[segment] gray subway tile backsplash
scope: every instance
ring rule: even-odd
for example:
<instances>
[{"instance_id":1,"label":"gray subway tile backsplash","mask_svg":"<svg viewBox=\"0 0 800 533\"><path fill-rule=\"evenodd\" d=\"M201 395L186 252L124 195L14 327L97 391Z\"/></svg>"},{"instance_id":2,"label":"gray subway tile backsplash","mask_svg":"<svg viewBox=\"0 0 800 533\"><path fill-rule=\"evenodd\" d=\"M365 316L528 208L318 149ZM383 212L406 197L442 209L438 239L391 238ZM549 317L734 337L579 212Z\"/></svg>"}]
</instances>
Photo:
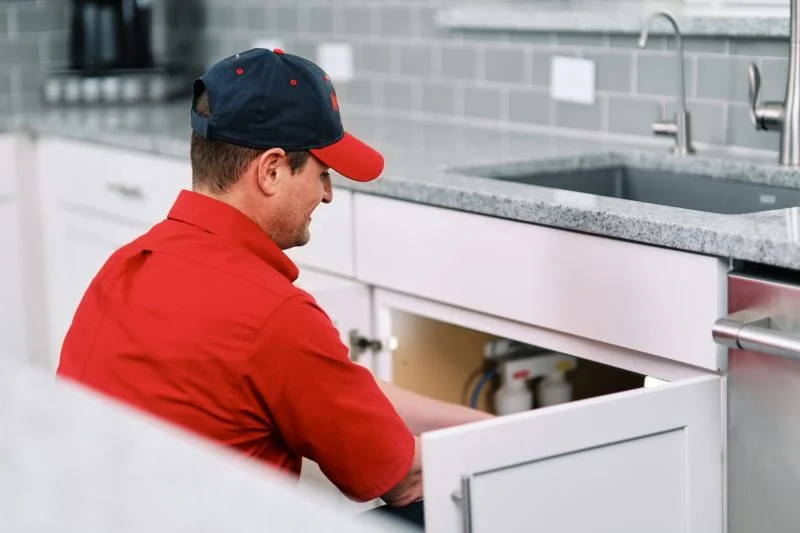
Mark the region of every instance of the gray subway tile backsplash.
<instances>
[{"instance_id":1,"label":"gray subway tile backsplash","mask_svg":"<svg viewBox=\"0 0 800 533\"><path fill-rule=\"evenodd\" d=\"M760 96L762 100L776 100L783 101L785 97L788 77L788 59L768 58L763 58L760 71L761 77L761 92Z\"/></svg>"},{"instance_id":2,"label":"gray subway tile backsplash","mask_svg":"<svg viewBox=\"0 0 800 533\"><path fill-rule=\"evenodd\" d=\"M674 97L678 94L680 75L679 67L674 54L652 54L641 52L637 58L637 74L636 87L639 94L670 96ZM694 85L694 70L692 66L693 57L690 56L686 58L684 71L687 95L692 96L691 89Z\"/></svg>"},{"instance_id":3,"label":"gray subway tile backsplash","mask_svg":"<svg viewBox=\"0 0 800 533\"><path fill-rule=\"evenodd\" d=\"M456 106L457 96L455 84L446 82L440 83L432 82L434 83L426 83L421 90L421 109L425 112L435 114L443 114L452 115L456 113Z\"/></svg>"},{"instance_id":4,"label":"gray subway tile backsplash","mask_svg":"<svg viewBox=\"0 0 800 533\"><path fill-rule=\"evenodd\" d=\"M412 28L413 24L412 7L410 4L405 6L388 6L379 10L380 14L380 25L381 35L400 37L407 37L411 36L415 33Z\"/></svg>"},{"instance_id":5,"label":"gray subway tile backsplash","mask_svg":"<svg viewBox=\"0 0 800 533\"><path fill-rule=\"evenodd\" d=\"M609 38L606 36L599 36L591 34L581 33L557 33L555 41L557 45L562 46L589 48L606 47L609 43Z\"/></svg>"},{"instance_id":6,"label":"gray subway tile backsplash","mask_svg":"<svg viewBox=\"0 0 800 533\"><path fill-rule=\"evenodd\" d=\"M359 5L344 6L343 9L344 34L349 36L368 35L373 32L373 11L370 5L358 4Z\"/></svg>"},{"instance_id":7,"label":"gray subway tile backsplash","mask_svg":"<svg viewBox=\"0 0 800 533\"><path fill-rule=\"evenodd\" d=\"M787 38L777 39L757 39L748 38L732 40L730 51L732 55L740 55L752 57L783 57L788 58L789 54L789 42Z\"/></svg>"},{"instance_id":8,"label":"gray subway tile backsplash","mask_svg":"<svg viewBox=\"0 0 800 533\"><path fill-rule=\"evenodd\" d=\"M9 27L9 16L10 4L6 4L0 3L0 35L8 35L11 31Z\"/></svg>"},{"instance_id":9,"label":"gray subway tile backsplash","mask_svg":"<svg viewBox=\"0 0 800 533\"><path fill-rule=\"evenodd\" d=\"M10 39L0 36L0 50L2 50L2 54L0 54L0 64L29 64L38 65L40 58L38 36L34 33L29 33L19 35Z\"/></svg>"},{"instance_id":10,"label":"gray subway tile backsplash","mask_svg":"<svg viewBox=\"0 0 800 533\"><path fill-rule=\"evenodd\" d=\"M16 30L20 33L55 31L63 29L67 12L65 8L66 2L62 1L30 1L26 2L16 2L17 7L16 12Z\"/></svg>"},{"instance_id":11,"label":"gray subway tile backsplash","mask_svg":"<svg viewBox=\"0 0 800 533\"><path fill-rule=\"evenodd\" d=\"M512 48L506 45L500 45L499 47L493 46L487 46L485 53L485 78L490 81L494 81L521 84L526 81L526 64L527 58L524 50L519 47Z\"/></svg>"},{"instance_id":12,"label":"gray subway tile backsplash","mask_svg":"<svg viewBox=\"0 0 800 533\"><path fill-rule=\"evenodd\" d=\"M724 54L728 53L729 47L729 40L725 38L717 38L707 37L690 36L682 38L683 44L684 52L695 52L709 54ZM676 51L677 45L675 40L668 37L664 37L666 49L670 51Z\"/></svg>"},{"instance_id":13,"label":"gray subway tile backsplash","mask_svg":"<svg viewBox=\"0 0 800 533\"><path fill-rule=\"evenodd\" d=\"M418 108L414 82L406 80L386 80L381 83L381 97L380 104L387 108L408 111L413 110Z\"/></svg>"},{"instance_id":14,"label":"gray subway tile backsplash","mask_svg":"<svg viewBox=\"0 0 800 533\"><path fill-rule=\"evenodd\" d=\"M508 118L510 122L527 123L538 125L551 125L551 104L547 90L532 88L515 88L509 90L508 101Z\"/></svg>"},{"instance_id":15,"label":"gray subway tile backsplash","mask_svg":"<svg viewBox=\"0 0 800 533\"><path fill-rule=\"evenodd\" d=\"M373 42L358 44L354 49L354 63L356 69L363 69L364 71L375 72L389 73L393 72L392 63L392 48L390 44Z\"/></svg>"},{"instance_id":16,"label":"gray subway tile backsplash","mask_svg":"<svg viewBox=\"0 0 800 533\"><path fill-rule=\"evenodd\" d=\"M253 45L257 38L280 38L291 51L315 60L317 45L327 42L348 42L353 45L355 78L336 87L343 101L364 106L381 106L436 115L456 114L517 124L546 125L630 135L652 137L651 123L674 109L679 92L674 38L670 35L651 35L645 51L638 48L638 34L601 35L572 32L480 31L450 31L435 24L436 9L451 4L450 0L193 0L202 6L204 26L195 30L204 65ZM778 134L754 131L747 108L747 65L752 60L761 67L763 100L780 100L784 97L787 72L788 39L747 39L686 36L684 40L687 88L694 141L777 150ZM65 67L68 59L67 3L62 0L0 0L0 95L13 95L0 100L15 105L34 101L37 94L35 69ZM597 105L591 106L553 101L549 93L552 56L581 56L596 62Z\"/></svg>"},{"instance_id":17,"label":"gray subway tile backsplash","mask_svg":"<svg viewBox=\"0 0 800 533\"><path fill-rule=\"evenodd\" d=\"M334 31L334 11L332 7L326 6L321 6L314 9L313 12L308 13L307 19L309 32L316 35L323 35L332 34Z\"/></svg>"},{"instance_id":18,"label":"gray subway tile backsplash","mask_svg":"<svg viewBox=\"0 0 800 533\"><path fill-rule=\"evenodd\" d=\"M746 102L748 97L748 80L747 75L748 63L746 59L737 57L709 56L702 56L697 58L697 83L696 96L703 99L733 102Z\"/></svg>"},{"instance_id":19,"label":"gray subway tile backsplash","mask_svg":"<svg viewBox=\"0 0 800 533\"><path fill-rule=\"evenodd\" d=\"M551 46L555 46L556 42L556 34L548 32L536 32L514 31L509 31L507 37L509 42L523 43L536 45L540 47Z\"/></svg>"},{"instance_id":20,"label":"gray subway tile backsplash","mask_svg":"<svg viewBox=\"0 0 800 533\"><path fill-rule=\"evenodd\" d=\"M589 105L558 101L555 108L556 125L562 127L573 129L593 130L600 131L603 125L603 108L606 103L602 98L598 98L593 105Z\"/></svg>"},{"instance_id":21,"label":"gray subway tile backsplash","mask_svg":"<svg viewBox=\"0 0 800 533\"><path fill-rule=\"evenodd\" d=\"M5 99L11 95L12 91L11 73L10 69L0 69L0 100Z\"/></svg>"},{"instance_id":22,"label":"gray subway tile backsplash","mask_svg":"<svg viewBox=\"0 0 800 533\"><path fill-rule=\"evenodd\" d=\"M287 4L282 4L277 7L275 15L280 31L288 34L296 33L299 28L299 23L300 13L297 7ZM213 24L213 21L208 21L212 24ZM214 2L209 2L207 3L211 4Z\"/></svg>"},{"instance_id":23,"label":"gray subway tile backsplash","mask_svg":"<svg viewBox=\"0 0 800 533\"><path fill-rule=\"evenodd\" d=\"M336 88L338 98L345 102L355 104L361 106L373 106L377 104L375 96L378 89L375 81L370 78L355 78L350 80L346 83L338 84Z\"/></svg>"},{"instance_id":24,"label":"gray subway tile backsplash","mask_svg":"<svg viewBox=\"0 0 800 533\"><path fill-rule=\"evenodd\" d=\"M504 93L500 90L493 88L487 88L467 86L463 88L464 115L472 117L498 120L504 117Z\"/></svg>"},{"instance_id":25,"label":"gray subway tile backsplash","mask_svg":"<svg viewBox=\"0 0 800 533\"><path fill-rule=\"evenodd\" d=\"M532 83L534 86L545 87L549 87L551 79L551 66L552 58L559 53L555 51L541 51L537 49L533 51L532 66Z\"/></svg>"},{"instance_id":26,"label":"gray subway tile backsplash","mask_svg":"<svg viewBox=\"0 0 800 533\"><path fill-rule=\"evenodd\" d=\"M478 75L478 62L480 57L477 46L471 43L466 43L462 46L454 44L447 44L441 47L441 76L445 78L451 78L471 80L477 79Z\"/></svg>"},{"instance_id":27,"label":"gray subway tile backsplash","mask_svg":"<svg viewBox=\"0 0 800 533\"><path fill-rule=\"evenodd\" d=\"M622 134L648 136L652 135L652 124L662 118L663 105L660 100L646 97L621 95L609 95L609 132Z\"/></svg>"},{"instance_id":28,"label":"gray subway tile backsplash","mask_svg":"<svg viewBox=\"0 0 800 533\"><path fill-rule=\"evenodd\" d=\"M600 91L612 91L626 93L630 93L633 89L632 83L633 63L633 55L626 53L622 53L615 51L593 51L584 53L583 57L594 61L596 72L596 88Z\"/></svg>"},{"instance_id":29,"label":"gray subway tile backsplash","mask_svg":"<svg viewBox=\"0 0 800 533\"><path fill-rule=\"evenodd\" d=\"M687 108L690 114L691 132L693 142L709 143L714 144L725 144L727 135L726 127L727 113L726 104L719 102L701 102L689 100L687 103ZM666 116L669 120L673 120L677 107L677 103L671 103L666 106Z\"/></svg>"},{"instance_id":30,"label":"gray subway tile backsplash","mask_svg":"<svg viewBox=\"0 0 800 533\"><path fill-rule=\"evenodd\" d=\"M430 45L420 44L407 44L405 45L398 45L399 51L399 66L401 74L426 78L430 78L434 73L433 55Z\"/></svg>"}]
</instances>

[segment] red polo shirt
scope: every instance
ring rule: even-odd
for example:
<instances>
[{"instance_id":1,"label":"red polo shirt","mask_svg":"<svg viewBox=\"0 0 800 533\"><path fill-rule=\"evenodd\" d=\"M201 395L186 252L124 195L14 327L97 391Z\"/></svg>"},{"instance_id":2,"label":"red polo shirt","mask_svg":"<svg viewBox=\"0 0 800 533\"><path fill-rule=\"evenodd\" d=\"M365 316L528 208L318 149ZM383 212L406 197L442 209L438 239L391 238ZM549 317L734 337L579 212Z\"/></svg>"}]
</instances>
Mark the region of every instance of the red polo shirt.
<instances>
[{"instance_id":1,"label":"red polo shirt","mask_svg":"<svg viewBox=\"0 0 800 533\"><path fill-rule=\"evenodd\" d=\"M409 472L414 454L414 438L366 369L352 362L332 322L311 296L293 285L299 271L282 250L242 213L226 204L193 192L181 191L167 218L141 237L114 253L95 277L79 305L63 345L58 373L288 472L299 475L302 455L316 461L329 478L350 496L364 502L383 495Z\"/></svg>"}]
</instances>

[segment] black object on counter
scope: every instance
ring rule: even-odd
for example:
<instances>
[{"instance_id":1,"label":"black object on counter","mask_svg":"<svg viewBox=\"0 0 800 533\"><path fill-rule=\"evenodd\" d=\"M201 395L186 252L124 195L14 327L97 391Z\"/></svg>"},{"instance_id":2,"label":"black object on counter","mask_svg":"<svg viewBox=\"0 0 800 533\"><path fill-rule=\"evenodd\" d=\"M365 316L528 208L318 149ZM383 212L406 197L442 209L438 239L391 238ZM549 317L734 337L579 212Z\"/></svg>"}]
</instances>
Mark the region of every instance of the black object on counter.
<instances>
[{"instance_id":1,"label":"black object on counter","mask_svg":"<svg viewBox=\"0 0 800 533\"><path fill-rule=\"evenodd\" d=\"M99 72L111 70L149 68L153 67L153 59L151 37L151 13L150 0L71 0L70 52L71 68L77 70Z\"/></svg>"},{"instance_id":2,"label":"black object on counter","mask_svg":"<svg viewBox=\"0 0 800 533\"><path fill-rule=\"evenodd\" d=\"M424 502L420 501L403 507L393 507L388 505L384 505L365 512L366 515L379 515L392 517L402 522L413 529L415 528L422 532L425 530L424 523Z\"/></svg>"}]
</instances>

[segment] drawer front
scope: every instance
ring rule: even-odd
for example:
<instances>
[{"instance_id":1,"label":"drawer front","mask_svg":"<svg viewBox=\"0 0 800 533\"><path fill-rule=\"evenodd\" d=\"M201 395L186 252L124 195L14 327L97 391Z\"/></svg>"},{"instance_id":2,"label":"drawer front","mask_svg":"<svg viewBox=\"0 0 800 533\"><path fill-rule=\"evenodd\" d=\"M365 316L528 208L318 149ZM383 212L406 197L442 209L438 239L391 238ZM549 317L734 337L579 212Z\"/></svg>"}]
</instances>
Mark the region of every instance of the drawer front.
<instances>
[{"instance_id":1,"label":"drawer front","mask_svg":"<svg viewBox=\"0 0 800 533\"><path fill-rule=\"evenodd\" d=\"M334 189L333 202L329 204L321 204L314 212L310 229L311 233L311 240L304 246L287 250L287 255L301 267L311 267L324 271L353 278L355 269L354 264L353 211L353 193L347 190Z\"/></svg>"},{"instance_id":2,"label":"drawer front","mask_svg":"<svg viewBox=\"0 0 800 533\"><path fill-rule=\"evenodd\" d=\"M719 369L722 351L711 339L711 326L725 311L725 262L715 258L456 211L360 194L355 197L356 271L360 281L480 312L626 348L709 369Z\"/></svg>"},{"instance_id":3,"label":"drawer front","mask_svg":"<svg viewBox=\"0 0 800 533\"><path fill-rule=\"evenodd\" d=\"M15 140L12 135L7 134L0 136L0 196L9 196L15 194L16 190L17 172L16 163Z\"/></svg>"},{"instance_id":4,"label":"drawer front","mask_svg":"<svg viewBox=\"0 0 800 533\"><path fill-rule=\"evenodd\" d=\"M180 159L64 139L44 139L39 148L40 170L43 182L53 189L57 205L77 207L147 224L152 224L164 219L181 188L191 188L191 163Z\"/></svg>"}]
</instances>

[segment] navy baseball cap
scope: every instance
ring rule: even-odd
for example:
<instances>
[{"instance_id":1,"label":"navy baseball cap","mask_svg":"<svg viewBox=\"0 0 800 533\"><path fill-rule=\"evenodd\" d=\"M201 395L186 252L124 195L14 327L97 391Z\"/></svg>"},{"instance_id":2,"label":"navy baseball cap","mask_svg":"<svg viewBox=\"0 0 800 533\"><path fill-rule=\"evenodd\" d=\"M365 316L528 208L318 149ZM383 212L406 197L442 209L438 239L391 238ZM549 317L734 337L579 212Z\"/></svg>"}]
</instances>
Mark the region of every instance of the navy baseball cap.
<instances>
[{"instance_id":1,"label":"navy baseball cap","mask_svg":"<svg viewBox=\"0 0 800 533\"><path fill-rule=\"evenodd\" d=\"M205 138L218 140L255 149L281 148L287 151L309 151L324 164L344 176L357 181L366 182L377 178L383 170L384 160L380 153L344 130L334 87L328 75L318 66L305 58L275 50L254 48L223 59L210 67L206 73L194 81L191 123L193 130ZM203 117L194 110L194 102L203 90L207 91L211 112L209 117Z\"/></svg>"}]
</instances>

